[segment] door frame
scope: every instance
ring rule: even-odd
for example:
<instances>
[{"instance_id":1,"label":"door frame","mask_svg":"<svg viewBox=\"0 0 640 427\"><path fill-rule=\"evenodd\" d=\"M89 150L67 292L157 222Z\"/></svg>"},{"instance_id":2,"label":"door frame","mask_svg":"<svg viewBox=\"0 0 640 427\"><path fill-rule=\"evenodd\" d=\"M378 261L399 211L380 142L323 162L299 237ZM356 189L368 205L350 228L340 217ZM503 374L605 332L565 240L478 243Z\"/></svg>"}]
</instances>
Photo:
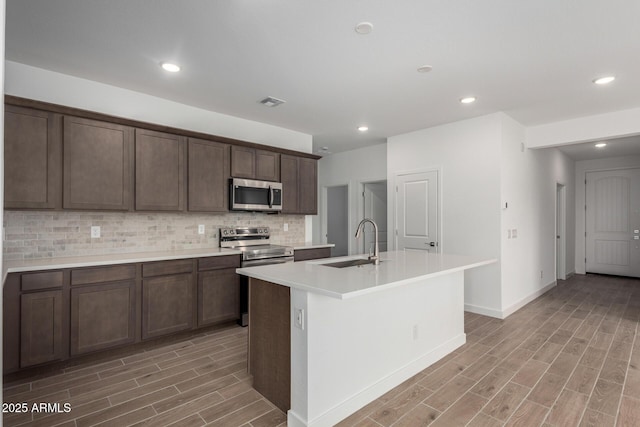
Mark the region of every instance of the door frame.
<instances>
[{"instance_id":1,"label":"door frame","mask_svg":"<svg viewBox=\"0 0 640 427\"><path fill-rule=\"evenodd\" d=\"M555 247L556 279L562 280L566 280L566 251L567 241L566 237L567 231L567 220L566 189L566 185L556 181L556 216L555 227L556 243Z\"/></svg>"},{"instance_id":2,"label":"door frame","mask_svg":"<svg viewBox=\"0 0 640 427\"><path fill-rule=\"evenodd\" d=\"M389 220L388 216L389 208L389 186L387 178L373 180L359 181L356 182L359 197L358 200L356 217L354 222L358 224L360 220L364 218L364 199L363 194L365 189L365 185L370 184L381 183L385 183L387 188L387 224L385 224L387 228L387 250L391 250L389 248L388 236L389 236L388 226ZM361 254L365 253L364 248L364 239L362 239L362 242L355 241L354 246L354 253Z\"/></svg>"},{"instance_id":3,"label":"door frame","mask_svg":"<svg viewBox=\"0 0 640 427\"><path fill-rule=\"evenodd\" d=\"M351 190L351 186L348 182L344 184L339 184L323 186L321 189L321 227L320 225L321 241L324 243L328 243L327 239L328 231L328 188L347 187L347 230L350 237L352 228L351 221ZM348 237L347 253L351 255L352 239Z\"/></svg>"},{"instance_id":4,"label":"door frame","mask_svg":"<svg viewBox=\"0 0 640 427\"><path fill-rule=\"evenodd\" d=\"M398 246L397 238L398 234L398 223L397 219L398 205L398 181L401 176L433 172L437 172L438 182L438 189L437 200L438 206L437 213L438 247L438 253L445 253L443 222L443 184L444 180L442 166L431 166L426 168L401 171L395 172L393 176L391 191L393 199L393 203L388 203L391 215L388 215L388 220L393 226L388 228L388 233L392 233L392 238L388 238L388 251L397 250ZM388 202L389 200L389 188L388 190Z\"/></svg>"}]
</instances>

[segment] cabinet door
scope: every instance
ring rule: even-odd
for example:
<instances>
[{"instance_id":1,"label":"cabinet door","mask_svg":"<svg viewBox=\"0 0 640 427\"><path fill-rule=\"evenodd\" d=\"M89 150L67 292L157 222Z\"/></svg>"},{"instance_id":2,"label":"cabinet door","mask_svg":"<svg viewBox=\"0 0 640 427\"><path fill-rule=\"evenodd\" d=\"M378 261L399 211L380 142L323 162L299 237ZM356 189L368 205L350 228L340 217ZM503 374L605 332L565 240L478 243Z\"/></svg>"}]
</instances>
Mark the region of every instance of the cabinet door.
<instances>
[{"instance_id":1,"label":"cabinet door","mask_svg":"<svg viewBox=\"0 0 640 427\"><path fill-rule=\"evenodd\" d=\"M231 146L231 176L239 178L255 179L255 149L241 146Z\"/></svg>"},{"instance_id":2,"label":"cabinet door","mask_svg":"<svg viewBox=\"0 0 640 427\"><path fill-rule=\"evenodd\" d=\"M71 289L71 355L76 355L117 346L134 342L135 338L135 280L93 285L83 285Z\"/></svg>"},{"instance_id":3,"label":"cabinet door","mask_svg":"<svg viewBox=\"0 0 640 427\"><path fill-rule=\"evenodd\" d=\"M235 272L235 268L203 272L198 273L198 325L199 327L230 320L235 320L239 318L239 310L240 302L239 298L240 286L240 276Z\"/></svg>"},{"instance_id":4,"label":"cabinet door","mask_svg":"<svg viewBox=\"0 0 640 427\"><path fill-rule=\"evenodd\" d=\"M5 105L4 160L4 208L24 208L47 209L60 208L62 195L61 180L62 161L61 152L61 116L47 112Z\"/></svg>"},{"instance_id":5,"label":"cabinet door","mask_svg":"<svg viewBox=\"0 0 640 427\"><path fill-rule=\"evenodd\" d=\"M256 169L255 178L259 180L273 181L276 182L280 181L280 154L274 152L262 150L255 150L255 159Z\"/></svg>"},{"instance_id":6,"label":"cabinet door","mask_svg":"<svg viewBox=\"0 0 640 427\"><path fill-rule=\"evenodd\" d=\"M282 213L298 213L299 206L298 189L298 157L283 154L280 159L281 169L281 180L283 188L283 204Z\"/></svg>"},{"instance_id":7,"label":"cabinet door","mask_svg":"<svg viewBox=\"0 0 640 427\"><path fill-rule=\"evenodd\" d=\"M63 339L62 334L63 312L63 293L60 289L52 291L31 293L21 295L20 345L20 368L61 359L63 355Z\"/></svg>"},{"instance_id":8,"label":"cabinet door","mask_svg":"<svg viewBox=\"0 0 640 427\"><path fill-rule=\"evenodd\" d=\"M299 158L298 185L299 209L299 213L315 215L317 214L317 160L306 158Z\"/></svg>"},{"instance_id":9,"label":"cabinet door","mask_svg":"<svg viewBox=\"0 0 640 427\"><path fill-rule=\"evenodd\" d=\"M230 151L230 146L226 144L190 138L188 142L188 210L202 212L223 212L228 210L229 173Z\"/></svg>"},{"instance_id":10,"label":"cabinet door","mask_svg":"<svg viewBox=\"0 0 640 427\"><path fill-rule=\"evenodd\" d=\"M140 129L136 129L135 154L135 210L165 211L183 211L185 204L185 148L184 139L179 136Z\"/></svg>"},{"instance_id":11,"label":"cabinet door","mask_svg":"<svg viewBox=\"0 0 640 427\"><path fill-rule=\"evenodd\" d=\"M194 282L192 274L183 274L179 275L163 276L142 280L142 339L146 339L160 336L183 330L191 329L193 325L193 312Z\"/></svg>"},{"instance_id":12,"label":"cabinet door","mask_svg":"<svg viewBox=\"0 0 640 427\"><path fill-rule=\"evenodd\" d=\"M109 123L70 117L64 117L63 148L63 207L69 209L120 210L128 210L131 206L132 146L133 130L127 127Z\"/></svg>"}]
</instances>

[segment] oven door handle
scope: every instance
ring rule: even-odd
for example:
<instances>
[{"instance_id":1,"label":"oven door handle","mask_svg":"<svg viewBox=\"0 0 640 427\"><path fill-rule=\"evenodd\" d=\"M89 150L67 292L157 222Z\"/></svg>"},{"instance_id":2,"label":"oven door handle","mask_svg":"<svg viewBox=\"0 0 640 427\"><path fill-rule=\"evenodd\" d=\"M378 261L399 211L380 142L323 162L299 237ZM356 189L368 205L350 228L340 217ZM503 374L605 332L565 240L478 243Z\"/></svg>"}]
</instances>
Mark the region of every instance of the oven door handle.
<instances>
[{"instance_id":1,"label":"oven door handle","mask_svg":"<svg viewBox=\"0 0 640 427\"><path fill-rule=\"evenodd\" d=\"M242 268L247 267L266 265L281 264L294 261L294 256L286 256L288 257L271 258L255 260L242 261Z\"/></svg>"}]
</instances>

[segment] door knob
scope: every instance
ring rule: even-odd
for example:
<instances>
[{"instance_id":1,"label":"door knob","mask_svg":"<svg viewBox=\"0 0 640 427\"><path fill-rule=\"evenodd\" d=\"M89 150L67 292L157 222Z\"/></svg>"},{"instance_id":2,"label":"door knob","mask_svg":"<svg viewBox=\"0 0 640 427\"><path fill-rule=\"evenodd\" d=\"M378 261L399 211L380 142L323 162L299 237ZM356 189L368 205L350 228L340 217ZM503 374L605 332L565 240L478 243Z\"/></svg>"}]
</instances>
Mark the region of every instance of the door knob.
<instances>
[{"instance_id":1,"label":"door knob","mask_svg":"<svg viewBox=\"0 0 640 427\"><path fill-rule=\"evenodd\" d=\"M431 247L435 247L436 245L436 243L434 242L429 242L429 246Z\"/></svg>"}]
</instances>

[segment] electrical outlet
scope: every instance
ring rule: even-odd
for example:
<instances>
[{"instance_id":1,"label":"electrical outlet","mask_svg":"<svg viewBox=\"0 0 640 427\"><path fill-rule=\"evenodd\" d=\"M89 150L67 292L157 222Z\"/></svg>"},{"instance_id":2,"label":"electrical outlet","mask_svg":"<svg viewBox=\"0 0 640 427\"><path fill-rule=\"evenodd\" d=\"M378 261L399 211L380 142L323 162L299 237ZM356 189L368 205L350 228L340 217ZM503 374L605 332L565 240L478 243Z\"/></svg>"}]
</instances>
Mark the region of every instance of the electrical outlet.
<instances>
[{"instance_id":1,"label":"electrical outlet","mask_svg":"<svg viewBox=\"0 0 640 427\"><path fill-rule=\"evenodd\" d=\"M205 234L205 225L201 224L199 225L198 226L198 234L202 235Z\"/></svg>"},{"instance_id":2,"label":"electrical outlet","mask_svg":"<svg viewBox=\"0 0 640 427\"><path fill-rule=\"evenodd\" d=\"M416 324L414 325L412 330L413 334L413 339L416 340L417 340L419 336L419 332L418 325Z\"/></svg>"},{"instance_id":3,"label":"electrical outlet","mask_svg":"<svg viewBox=\"0 0 640 427\"><path fill-rule=\"evenodd\" d=\"M284 223L283 227L284 231L288 231L289 228L288 223Z\"/></svg>"},{"instance_id":4,"label":"electrical outlet","mask_svg":"<svg viewBox=\"0 0 640 427\"><path fill-rule=\"evenodd\" d=\"M517 238L517 229L513 229L512 232L512 237L513 239Z\"/></svg>"},{"instance_id":5,"label":"electrical outlet","mask_svg":"<svg viewBox=\"0 0 640 427\"><path fill-rule=\"evenodd\" d=\"M91 238L100 238L101 236L101 227L99 226L91 226L91 232L90 230Z\"/></svg>"},{"instance_id":6,"label":"electrical outlet","mask_svg":"<svg viewBox=\"0 0 640 427\"><path fill-rule=\"evenodd\" d=\"M540 270L540 279L543 279L544 278L543 274L543 270Z\"/></svg>"}]
</instances>

